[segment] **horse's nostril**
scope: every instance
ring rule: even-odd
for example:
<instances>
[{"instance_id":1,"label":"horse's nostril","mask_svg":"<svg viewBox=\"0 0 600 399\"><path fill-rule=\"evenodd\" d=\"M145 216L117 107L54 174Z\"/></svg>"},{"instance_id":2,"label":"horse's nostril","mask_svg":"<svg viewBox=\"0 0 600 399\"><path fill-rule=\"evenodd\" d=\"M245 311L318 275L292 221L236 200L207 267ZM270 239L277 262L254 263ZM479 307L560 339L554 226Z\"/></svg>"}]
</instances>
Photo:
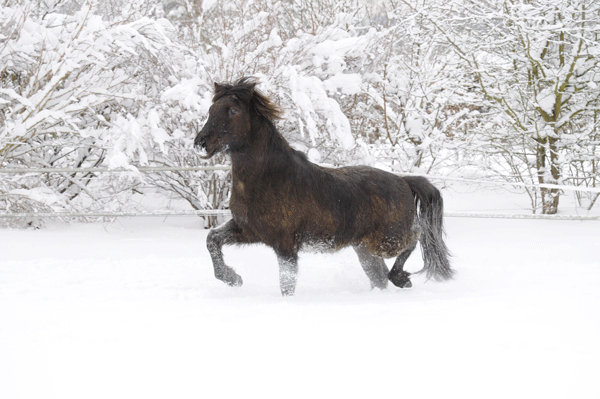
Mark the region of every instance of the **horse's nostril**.
<instances>
[{"instance_id":1,"label":"horse's nostril","mask_svg":"<svg viewBox=\"0 0 600 399\"><path fill-rule=\"evenodd\" d=\"M204 146L205 144L205 139L202 137L196 137L196 139L194 141L194 147L198 149Z\"/></svg>"},{"instance_id":2,"label":"horse's nostril","mask_svg":"<svg viewBox=\"0 0 600 399\"><path fill-rule=\"evenodd\" d=\"M196 139L194 142L194 148L197 154L202 158L206 159L210 158L209 151L206 147L206 141L204 137L202 138Z\"/></svg>"}]
</instances>

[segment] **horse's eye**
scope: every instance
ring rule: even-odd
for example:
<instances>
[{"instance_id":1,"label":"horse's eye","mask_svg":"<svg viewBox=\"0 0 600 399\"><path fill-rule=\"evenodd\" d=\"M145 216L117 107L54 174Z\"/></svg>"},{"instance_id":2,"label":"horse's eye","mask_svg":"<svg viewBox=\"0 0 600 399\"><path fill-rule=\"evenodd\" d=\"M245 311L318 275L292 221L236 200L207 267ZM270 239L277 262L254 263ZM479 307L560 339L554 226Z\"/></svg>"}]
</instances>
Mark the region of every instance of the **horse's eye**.
<instances>
[{"instance_id":1,"label":"horse's eye","mask_svg":"<svg viewBox=\"0 0 600 399\"><path fill-rule=\"evenodd\" d=\"M237 108L233 107L229 108L229 115L232 116L236 116L234 115L238 114L239 110Z\"/></svg>"}]
</instances>

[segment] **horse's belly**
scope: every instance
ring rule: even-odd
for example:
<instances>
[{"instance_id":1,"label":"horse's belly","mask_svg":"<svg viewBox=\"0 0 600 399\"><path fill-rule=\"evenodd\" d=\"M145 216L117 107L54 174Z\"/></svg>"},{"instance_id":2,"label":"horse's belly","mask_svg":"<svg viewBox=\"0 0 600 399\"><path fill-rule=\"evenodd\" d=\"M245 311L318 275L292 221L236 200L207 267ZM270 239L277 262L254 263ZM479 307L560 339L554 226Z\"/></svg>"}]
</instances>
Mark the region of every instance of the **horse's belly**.
<instances>
[{"instance_id":1,"label":"horse's belly","mask_svg":"<svg viewBox=\"0 0 600 399\"><path fill-rule=\"evenodd\" d=\"M308 236L300 241L300 248L302 251L322 253L329 253L334 252L340 249L346 245L340 245L340 243L332 236L323 237L317 236Z\"/></svg>"}]
</instances>

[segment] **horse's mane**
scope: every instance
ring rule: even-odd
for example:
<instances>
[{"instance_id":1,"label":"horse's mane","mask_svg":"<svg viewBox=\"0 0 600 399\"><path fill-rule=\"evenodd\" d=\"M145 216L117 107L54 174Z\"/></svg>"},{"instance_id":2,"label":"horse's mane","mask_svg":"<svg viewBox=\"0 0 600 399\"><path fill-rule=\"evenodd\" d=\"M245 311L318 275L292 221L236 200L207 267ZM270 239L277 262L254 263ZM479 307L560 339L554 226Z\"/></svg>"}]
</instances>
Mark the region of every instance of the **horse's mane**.
<instances>
[{"instance_id":1,"label":"horse's mane","mask_svg":"<svg viewBox=\"0 0 600 399\"><path fill-rule=\"evenodd\" d=\"M281 119L284 111L256 88L257 82L254 78L244 77L234 84L215 84L215 91L213 101L214 102L226 96L232 95L236 97L241 101L247 103L251 110L258 115L270 120Z\"/></svg>"}]
</instances>

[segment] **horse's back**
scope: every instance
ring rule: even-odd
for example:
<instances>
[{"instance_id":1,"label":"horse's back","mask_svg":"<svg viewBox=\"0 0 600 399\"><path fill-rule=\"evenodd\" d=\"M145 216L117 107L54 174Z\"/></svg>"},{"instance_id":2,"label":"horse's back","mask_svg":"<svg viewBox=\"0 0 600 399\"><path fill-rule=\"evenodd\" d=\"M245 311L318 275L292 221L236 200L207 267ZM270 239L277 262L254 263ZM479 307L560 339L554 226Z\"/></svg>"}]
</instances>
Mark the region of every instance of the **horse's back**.
<instances>
[{"instance_id":1,"label":"horse's back","mask_svg":"<svg viewBox=\"0 0 600 399\"><path fill-rule=\"evenodd\" d=\"M403 178L392 173L379 169L367 166L350 166L333 170L343 179L346 179L350 188L367 195L374 201L381 201L388 206L397 207L413 203L413 195L409 186Z\"/></svg>"}]
</instances>

